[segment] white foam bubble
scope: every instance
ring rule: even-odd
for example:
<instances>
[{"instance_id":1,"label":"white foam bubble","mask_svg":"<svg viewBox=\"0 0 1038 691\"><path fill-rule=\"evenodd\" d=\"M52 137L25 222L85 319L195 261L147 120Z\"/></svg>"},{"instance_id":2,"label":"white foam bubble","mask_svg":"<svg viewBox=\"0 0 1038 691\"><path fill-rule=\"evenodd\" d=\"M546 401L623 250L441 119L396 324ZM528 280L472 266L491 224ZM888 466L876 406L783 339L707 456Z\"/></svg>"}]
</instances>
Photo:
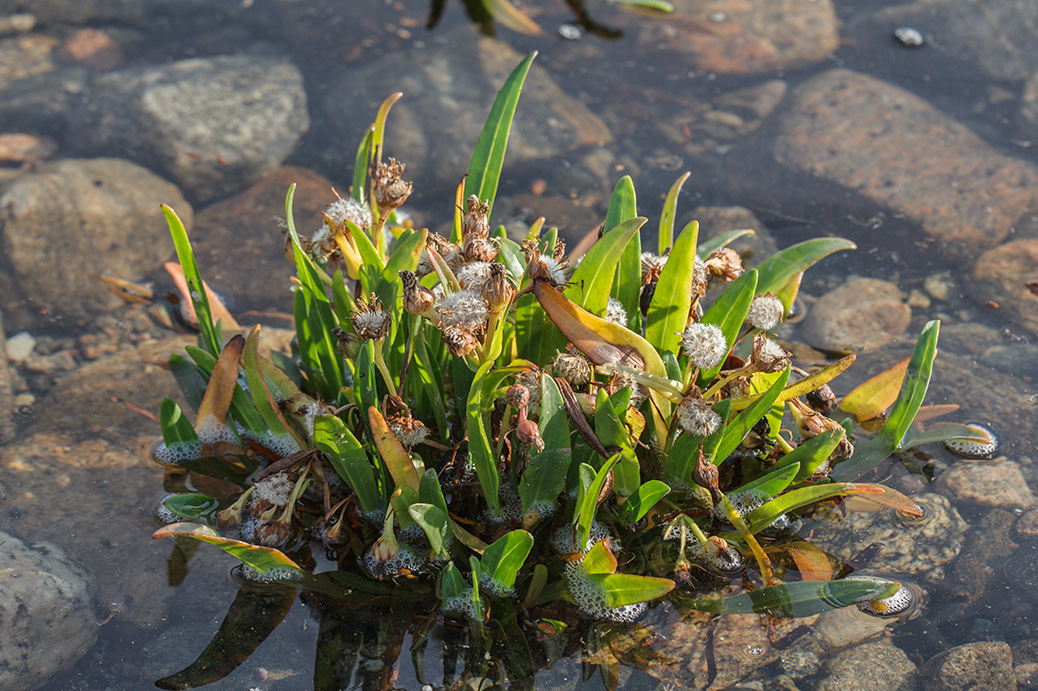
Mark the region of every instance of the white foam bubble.
<instances>
[{"instance_id":1,"label":"white foam bubble","mask_svg":"<svg viewBox=\"0 0 1038 691\"><path fill-rule=\"evenodd\" d=\"M610 607L605 602L605 593L603 588L589 578L580 563L568 563L565 572L565 577L569 591L575 603L582 612L595 619L626 623L633 622L646 611L648 605L644 602L627 605L620 607Z\"/></svg>"}]
</instances>

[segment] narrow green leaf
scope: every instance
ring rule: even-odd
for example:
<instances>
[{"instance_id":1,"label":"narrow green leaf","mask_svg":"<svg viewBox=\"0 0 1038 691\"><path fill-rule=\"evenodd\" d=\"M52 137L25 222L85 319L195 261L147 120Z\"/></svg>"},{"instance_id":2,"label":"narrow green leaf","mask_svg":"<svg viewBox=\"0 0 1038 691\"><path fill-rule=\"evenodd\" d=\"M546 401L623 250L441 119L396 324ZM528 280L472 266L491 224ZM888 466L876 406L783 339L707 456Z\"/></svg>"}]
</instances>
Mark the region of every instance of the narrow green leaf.
<instances>
[{"instance_id":1,"label":"narrow green leaf","mask_svg":"<svg viewBox=\"0 0 1038 691\"><path fill-rule=\"evenodd\" d=\"M770 499L782 492L792 483L797 476L800 466L795 462L791 464L785 464L747 483L728 493L729 496L746 493L751 493Z\"/></svg>"},{"instance_id":2,"label":"narrow green leaf","mask_svg":"<svg viewBox=\"0 0 1038 691\"><path fill-rule=\"evenodd\" d=\"M418 502L410 505L406 508L410 516L424 531L429 541L431 549L439 556L446 556L445 545L450 534L450 530L447 514L439 508L431 504Z\"/></svg>"},{"instance_id":3,"label":"narrow green leaf","mask_svg":"<svg viewBox=\"0 0 1038 691\"><path fill-rule=\"evenodd\" d=\"M198 437L190 421L185 418L178 404L170 398L166 398L161 402L159 415L164 445L168 448L172 448L178 444L196 442L198 441Z\"/></svg>"},{"instance_id":4,"label":"narrow green leaf","mask_svg":"<svg viewBox=\"0 0 1038 691\"><path fill-rule=\"evenodd\" d=\"M163 203L161 209L169 227L177 254L187 283L201 333L200 337L202 345L214 356L218 355L222 348L222 343L212 319L208 298L185 227L173 209Z\"/></svg>"},{"instance_id":5,"label":"narrow green leaf","mask_svg":"<svg viewBox=\"0 0 1038 691\"><path fill-rule=\"evenodd\" d=\"M684 603L700 611L730 614L767 614L784 618L796 618L809 616L833 609L850 606L861 600L881 599L893 595L900 585L884 580L863 579L859 580L818 581L800 581L772 586L738 594L727 598L683 600Z\"/></svg>"},{"instance_id":6,"label":"narrow green leaf","mask_svg":"<svg viewBox=\"0 0 1038 691\"><path fill-rule=\"evenodd\" d=\"M641 315L639 304L641 285L641 246L640 235L635 234L627 244L620 259L619 269L614 279L612 296L621 302L628 315L627 328L640 333ZM637 216L637 205L634 185L630 176L624 176L615 186L610 202L603 231L607 233L621 223Z\"/></svg>"},{"instance_id":7,"label":"narrow green leaf","mask_svg":"<svg viewBox=\"0 0 1038 691\"><path fill-rule=\"evenodd\" d=\"M627 500L622 506L622 510L627 520L637 524L656 504L663 497L670 493L671 489L667 484L658 480L648 480L639 487Z\"/></svg>"},{"instance_id":8,"label":"narrow green leaf","mask_svg":"<svg viewBox=\"0 0 1038 691\"><path fill-rule=\"evenodd\" d=\"M681 232L659 277L647 315L645 333L646 339L659 351L678 353L682 334L686 328L692 299L691 290L698 233L698 221L692 221Z\"/></svg>"},{"instance_id":9,"label":"narrow green leaf","mask_svg":"<svg viewBox=\"0 0 1038 691\"><path fill-rule=\"evenodd\" d=\"M719 234L715 237L709 239L701 240L697 252L699 256L705 258L715 251L722 249L741 237L752 236L756 234L753 229L742 229L740 230L734 230Z\"/></svg>"},{"instance_id":10,"label":"narrow green leaf","mask_svg":"<svg viewBox=\"0 0 1038 691\"><path fill-rule=\"evenodd\" d=\"M825 460L829 457L846 435L845 430L841 427L837 427L811 438L784 456L775 464L779 467L798 465L798 470L795 480L800 481L810 477Z\"/></svg>"},{"instance_id":11,"label":"narrow green leaf","mask_svg":"<svg viewBox=\"0 0 1038 691\"><path fill-rule=\"evenodd\" d=\"M446 601L456 599L466 596L471 592L471 586L467 583L456 565L452 562L448 562L442 573L440 584L440 590L441 600Z\"/></svg>"},{"instance_id":12,"label":"narrow green leaf","mask_svg":"<svg viewBox=\"0 0 1038 691\"><path fill-rule=\"evenodd\" d=\"M683 185L690 176L691 172L685 172L671 187L665 200L660 219L658 250L658 255L663 257L671 246L673 233L674 220L678 196Z\"/></svg>"},{"instance_id":13,"label":"narrow green leaf","mask_svg":"<svg viewBox=\"0 0 1038 691\"><path fill-rule=\"evenodd\" d=\"M769 412L785 386L790 374L789 365L771 386L768 391L760 396L748 407L737 415L728 423L714 452L713 462L720 465L737 447L758 422L762 418Z\"/></svg>"},{"instance_id":14,"label":"narrow green leaf","mask_svg":"<svg viewBox=\"0 0 1038 691\"><path fill-rule=\"evenodd\" d=\"M301 449L304 445L305 439L299 438L293 428L286 422L276 404L264 375L260 357L258 351L258 345L260 326L256 325L248 335L242 357L242 363L246 376L253 404L272 434L276 436L292 436Z\"/></svg>"},{"instance_id":15,"label":"narrow green leaf","mask_svg":"<svg viewBox=\"0 0 1038 691\"><path fill-rule=\"evenodd\" d=\"M314 422L314 443L329 460L339 476L355 492L362 511L367 514L386 508L385 500L378 486L371 462L363 446L339 418L331 415L317 417Z\"/></svg>"},{"instance_id":16,"label":"narrow green leaf","mask_svg":"<svg viewBox=\"0 0 1038 691\"><path fill-rule=\"evenodd\" d=\"M506 151L511 125L523 84L533 60L538 55L536 51L527 56L511 73L498 93L477 142L464 186L464 199L475 194L479 199L489 202L492 208Z\"/></svg>"},{"instance_id":17,"label":"narrow green leaf","mask_svg":"<svg viewBox=\"0 0 1038 691\"><path fill-rule=\"evenodd\" d=\"M563 291L566 296L589 312L598 316L604 316L613 283L617 266L625 249L633 237L646 222L647 218L637 217L622 222L602 236L584 256L571 277L571 285Z\"/></svg>"},{"instance_id":18,"label":"narrow green leaf","mask_svg":"<svg viewBox=\"0 0 1038 691\"><path fill-rule=\"evenodd\" d=\"M590 581L601 588L606 606L616 608L653 600L663 596L672 591L675 584L670 579L627 574L617 574L595 574L586 576Z\"/></svg>"},{"instance_id":19,"label":"narrow green leaf","mask_svg":"<svg viewBox=\"0 0 1038 691\"><path fill-rule=\"evenodd\" d=\"M494 363L490 361L483 364L476 373L469 395L466 410L466 418L469 443L469 451L470 459L473 463L490 512L496 516L501 514L498 493L500 478L494 453L489 438L486 411L493 401L483 401L483 385Z\"/></svg>"},{"instance_id":20,"label":"narrow green leaf","mask_svg":"<svg viewBox=\"0 0 1038 691\"><path fill-rule=\"evenodd\" d=\"M838 251L856 249L856 244L843 238L825 237L805 241L789 247L775 254L757 267L759 278L757 282L757 295L769 292L776 294L792 279L823 258Z\"/></svg>"},{"instance_id":21,"label":"narrow green leaf","mask_svg":"<svg viewBox=\"0 0 1038 691\"><path fill-rule=\"evenodd\" d=\"M587 544L590 536L591 526L596 514L598 497L612 468L621 458L621 454L615 454L603 464L602 468L598 470L593 481L585 492L579 504L579 509L577 525L577 539L576 543L579 549L583 550Z\"/></svg>"},{"instance_id":22,"label":"narrow green leaf","mask_svg":"<svg viewBox=\"0 0 1038 691\"><path fill-rule=\"evenodd\" d=\"M754 534L769 526L782 515L819 501L833 497L857 494L873 494L882 492L873 485L848 483L830 483L801 487L781 495L750 512L745 517L750 533Z\"/></svg>"},{"instance_id":23,"label":"narrow green leaf","mask_svg":"<svg viewBox=\"0 0 1038 691\"><path fill-rule=\"evenodd\" d=\"M630 395L630 388L624 388L610 396L602 389L598 390L594 419L595 434L607 449L619 449L620 459L613 470L613 491L620 497L626 498L638 488L640 481L640 467L638 459L634 451L630 433L620 416L626 414Z\"/></svg>"},{"instance_id":24,"label":"narrow green leaf","mask_svg":"<svg viewBox=\"0 0 1038 691\"><path fill-rule=\"evenodd\" d=\"M151 535L153 539L168 537L188 537L212 544L222 549L251 567L264 577L277 580L297 580L302 577L303 572L297 564L277 549L258 546L224 537L208 526L191 523L175 523L161 528Z\"/></svg>"},{"instance_id":25,"label":"narrow green leaf","mask_svg":"<svg viewBox=\"0 0 1038 691\"><path fill-rule=\"evenodd\" d=\"M554 506L563 489L572 457L568 416L558 386L552 378L542 373L540 377L541 387L541 409L539 423L539 430L545 446L543 451L531 450L518 489L522 501L524 517L534 507Z\"/></svg>"}]
</instances>

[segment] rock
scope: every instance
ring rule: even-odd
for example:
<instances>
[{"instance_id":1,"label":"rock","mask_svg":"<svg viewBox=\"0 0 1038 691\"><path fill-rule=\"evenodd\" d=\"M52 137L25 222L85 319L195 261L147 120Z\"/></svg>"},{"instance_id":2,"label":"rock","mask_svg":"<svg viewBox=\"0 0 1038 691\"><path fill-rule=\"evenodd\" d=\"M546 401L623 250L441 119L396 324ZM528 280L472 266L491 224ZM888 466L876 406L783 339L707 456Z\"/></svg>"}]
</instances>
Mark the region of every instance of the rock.
<instances>
[{"instance_id":1,"label":"rock","mask_svg":"<svg viewBox=\"0 0 1038 691\"><path fill-rule=\"evenodd\" d=\"M308 236L321 227L323 210L336 199L331 189L338 186L315 172L298 167L283 167L274 171L240 194L208 206L196 215L193 245L199 264L204 267L205 279L235 310L282 311L291 316L292 300L290 277L295 276L295 264L285 255L285 238L273 219L283 217L285 196L290 185L297 184L294 199L294 220L301 235Z\"/></svg>"},{"instance_id":2,"label":"rock","mask_svg":"<svg viewBox=\"0 0 1038 691\"><path fill-rule=\"evenodd\" d=\"M122 49L108 33L92 28L85 28L76 32L63 43L59 51L59 55L62 59L80 64L89 68L102 71L112 69L120 65L123 61Z\"/></svg>"},{"instance_id":3,"label":"rock","mask_svg":"<svg viewBox=\"0 0 1038 691\"><path fill-rule=\"evenodd\" d=\"M73 665L95 642L99 626L90 597L90 576L58 547L45 542L30 545L13 535L0 532L0 641L0 687L8 691L27 691L38 687L45 679Z\"/></svg>"},{"instance_id":4,"label":"rock","mask_svg":"<svg viewBox=\"0 0 1038 691\"><path fill-rule=\"evenodd\" d=\"M923 691L1015 691L1017 683L1013 667L1012 651L1009 645L1003 642L974 642L952 648L936 655L927 661L920 671Z\"/></svg>"},{"instance_id":5,"label":"rock","mask_svg":"<svg viewBox=\"0 0 1038 691\"><path fill-rule=\"evenodd\" d=\"M876 350L886 345L905 332L911 320L911 309L903 300L901 292L895 285L878 279L854 278L820 298L812 307L802 326L803 339L809 344L819 349L837 351L847 348L858 350Z\"/></svg>"},{"instance_id":6,"label":"rock","mask_svg":"<svg viewBox=\"0 0 1038 691\"><path fill-rule=\"evenodd\" d=\"M746 208L737 206L719 207L700 206L693 211L691 217L698 220L700 225L699 243L717 237L730 231L749 229L755 231L752 236L739 238L728 245L743 257L745 267L752 268L777 252L777 246L769 231L753 212Z\"/></svg>"},{"instance_id":7,"label":"rock","mask_svg":"<svg viewBox=\"0 0 1038 691\"><path fill-rule=\"evenodd\" d=\"M11 133L7 134L0 134L0 162L7 163L37 163L51 156L56 149L56 145L51 139L23 133Z\"/></svg>"},{"instance_id":8,"label":"rock","mask_svg":"<svg viewBox=\"0 0 1038 691\"><path fill-rule=\"evenodd\" d=\"M1022 138L1038 139L1038 72L1036 72L1026 81L1021 97L1021 102L1018 120L1018 129Z\"/></svg>"},{"instance_id":9,"label":"rock","mask_svg":"<svg viewBox=\"0 0 1038 691\"><path fill-rule=\"evenodd\" d=\"M965 633L959 624L968 619L975 604L989 598L998 598L1002 595L991 593L992 586L1001 587L1001 570L998 566L1010 560L1018 546L1010 537L1015 517L1011 512L996 509L988 512L969 531L959 557L950 569L948 577L940 590L935 593L935 601L930 613L934 621L954 623L952 627L942 627L942 633L952 640L960 640Z\"/></svg>"},{"instance_id":10,"label":"rock","mask_svg":"<svg viewBox=\"0 0 1038 691\"><path fill-rule=\"evenodd\" d=\"M967 285L972 298L981 303L994 302L997 306L998 313L1033 332L1038 332L1038 297L1028 289L1027 283L1038 282L1038 239L1019 239L994 248L981 255L973 269L974 280Z\"/></svg>"},{"instance_id":11,"label":"rock","mask_svg":"<svg viewBox=\"0 0 1038 691\"><path fill-rule=\"evenodd\" d=\"M1003 457L991 462L978 462L958 461L936 478L938 490L956 502L977 504L981 506L1011 509L1027 509L1035 506L1035 498L1022 474L1018 464Z\"/></svg>"},{"instance_id":12,"label":"rock","mask_svg":"<svg viewBox=\"0 0 1038 691\"><path fill-rule=\"evenodd\" d=\"M133 279L153 269L173 251L159 203L164 202L175 208L189 229L193 220L191 209L176 187L134 164L119 159L63 160L41 165L36 172L23 174L0 188L0 229L3 235L4 257L11 274L0 273L1 307L17 328L16 315L32 308L72 315L93 315L120 303L93 274Z\"/></svg>"},{"instance_id":13,"label":"rock","mask_svg":"<svg viewBox=\"0 0 1038 691\"><path fill-rule=\"evenodd\" d=\"M905 216L916 223L948 253L968 259L1004 240L1015 223L1038 205L1038 169L1033 165L998 153L967 128L945 116L919 97L885 82L842 68L822 73L799 86L787 101L791 106L782 114L774 150L775 160L788 167L836 183Z\"/></svg>"},{"instance_id":14,"label":"rock","mask_svg":"<svg viewBox=\"0 0 1038 691\"><path fill-rule=\"evenodd\" d=\"M734 4L723 0L679 0L674 2L675 12L664 24L643 24L640 41L658 48L661 38L667 47L690 55L694 69L709 72L757 74L801 67L820 62L840 46L839 25L833 4L828 0L748 0Z\"/></svg>"},{"instance_id":15,"label":"rock","mask_svg":"<svg viewBox=\"0 0 1038 691\"><path fill-rule=\"evenodd\" d=\"M406 51L391 52L365 68L349 71L341 81L332 84L321 104L328 121L341 127L333 137L334 148L349 150L344 164L353 169L353 151L386 95L394 91L403 91L404 97L394 105L388 120L387 153L407 163L407 178L434 181L442 190L418 189L418 194L452 194L468 167L472 151L496 93L523 56L497 40L473 34L475 29L464 27ZM508 147L508 164L513 171L525 161L558 157L587 147L598 147L612 142L613 136L598 115L561 89L538 62L533 63L527 76L511 132ZM344 104L351 104L348 116L344 118Z\"/></svg>"},{"instance_id":16,"label":"rock","mask_svg":"<svg viewBox=\"0 0 1038 691\"><path fill-rule=\"evenodd\" d=\"M0 0L0 16L18 12L31 12L40 24L74 24L79 25L91 23L135 24L139 25L144 23L147 8L150 3L142 0Z\"/></svg>"},{"instance_id":17,"label":"rock","mask_svg":"<svg viewBox=\"0 0 1038 691\"><path fill-rule=\"evenodd\" d=\"M877 636L898 621L899 617L877 617L862 612L855 607L847 607L823 612L818 618L813 628L814 642L822 651L842 648Z\"/></svg>"},{"instance_id":18,"label":"rock","mask_svg":"<svg viewBox=\"0 0 1038 691\"><path fill-rule=\"evenodd\" d=\"M27 34L0 40L0 89L4 88L13 81L45 73L55 69L53 54L58 45L58 40L49 37L35 34Z\"/></svg>"},{"instance_id":19,"label":"rock","mask_svg":"<svg viewBox=\"0 0 1038 691\"><path fill-rule=\"evenodd\" d=\"M826 663L826 673L816 688L816 691L842 691L846 689L854 689L858 691L915 691L917 680L917 667L900 648L895 647L888 640L861 644L840 652Z\"/></svg>"},{"instance_id":20,"label":"rock","mask_svg":"<svg viewBox=\"0 0 1038 691\"><path fill-rule=\"evenodd\" d=\"M12 377L12 372L8 364L8 357L0 357L0 444L13 439L15 431L12 417L15 409L15 389ZM0 355L6 351L6 347L2 314L0 314Z\"/></svg>"},{"instance_id":21,"label":"rock","mask_svg":"<svg viewBox=\"0 0 1038 691\"><path fill-rule=\"evenodd\" d=\"M934 38L926 44L949 57L980 68L998 80L1021 81L1029 77L1038 61L1038 7L1030 0L1002 0L997 3L986 3L973 0L916 0L880 10L849 25L847 34L854 38L882 32L886 36L895 27L906 25L919 27Z\"/></svg>"},{"instance_id":22,"label":"rock","mask_svg":"<svg viewBox=\"0 0 1038 691\"><path fill-rule=\"evenodd\" d=\"M925 519L917 521L904 521L894 510L870 511L847 511L842 521L835 515L814 529L811 543L847 562L855 562L858 555L864 553L870 555L867 565L870 569L897 574L908 574L933 583L944 579L944 566L956 558L961 550L968 526L946 497L936 494L918 494L911 498L925 510Z\"/></svg>"},{"instance_id":23,"label":"rock","mask_svg":"<svg viewBox=\"0 0 1038 691\"><path fill-rule=\"evenodd\" d=\"M6 339L5 349L6 355L6 359L16 363L21 363L28 359L36 345L36 339L28 332L23 331Z\"/></svg>"},{"instance_id":24,"label":"rock","mask_svg":"<svg viewBox=\"0 0 1038 691\"><path fill-rule=\"evenodd\" d=\"M69 110L68 146L86 155L117 154L130 156L137 162L163 171L183 187L194 200L211 201L238 192L281 164L310 125L302 75L294 65L280 58L255 55L238 55L183 60L168 64L115 71L98 76L91 85L88 99Z\"/></svg>"},{"instance_id":25,"label":"rock","mask_svg":"<svg viewBox=\"0 0 1038 691\"><path fill-rule=\"evenodd\" d=\"M0 515L0 526L31 539L55 542L96 576L102 602L121 603L120 620L143 627L160 624L166 613L168 545L149 539L154 525L149 518L163 489L163 469L149 460L149 448L159 436L159 425L129 407L126 403L155 412L164 396L180 397L172 376L158 366L169 354L193 342L191 337L178 337L123 350L80 368L63 379L38 405L37 414L17 442L0 449L0 472L4 485L4 510Z\"/></svg>"}]
</instances>

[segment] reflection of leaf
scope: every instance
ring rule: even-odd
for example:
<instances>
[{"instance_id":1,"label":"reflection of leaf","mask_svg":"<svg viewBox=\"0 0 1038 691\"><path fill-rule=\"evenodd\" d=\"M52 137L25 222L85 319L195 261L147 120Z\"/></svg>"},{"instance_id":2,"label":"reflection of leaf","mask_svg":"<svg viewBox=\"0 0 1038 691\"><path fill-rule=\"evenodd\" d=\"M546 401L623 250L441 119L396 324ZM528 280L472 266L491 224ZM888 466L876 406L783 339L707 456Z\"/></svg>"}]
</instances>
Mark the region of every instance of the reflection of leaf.
<instances>
[{"instance_id":1,"label":"reflection of leaf","mask_svg":"<svg viewBox=\"0 0 1038 691\"><path fill-rule=\"evenodd\" d=\"M803 581L776 585L725 598L713 599L695 599L683 600L684 603L700 611L733 614L763 613L792 618L810 616L827 610L849 606L862 599L880 599L892 595L901 585L894 583L863 578L859 580L822 581Z\"/></svg>"},{"instance_id":2,"label":"reflection of leaf","mask_svg":"<svg viewBox=\"0 0 1038 691\"><path fill-rule=\"evenodd\" d=\"M276 628L288 613L295 601L296 586L282 583L266 586L262 589L244 586L240 589L214 638L195 661L185 669L154 682L159 689L191 689L214 682L225 677L239 667Z\"/></svg>"}]
</instances>

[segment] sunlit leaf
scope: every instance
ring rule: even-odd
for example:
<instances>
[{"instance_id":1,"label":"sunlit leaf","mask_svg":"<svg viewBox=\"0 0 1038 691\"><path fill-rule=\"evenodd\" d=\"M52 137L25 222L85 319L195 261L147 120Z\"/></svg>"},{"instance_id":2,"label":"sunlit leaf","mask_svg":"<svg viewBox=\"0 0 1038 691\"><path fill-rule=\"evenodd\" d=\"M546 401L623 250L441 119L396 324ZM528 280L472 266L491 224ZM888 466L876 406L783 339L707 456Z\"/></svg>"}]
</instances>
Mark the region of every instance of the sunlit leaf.
<instances>
[{"instance_id":1,"label":"sunlit leaf","mask_svg":"<svg viewBox=\"0 0 1038 691\"><path fill-rule=\"evenodd\" d=\"M835 362L831 363L821 370L788 384L775 401L780 403L804 395L826 384L848 368L856 360L856 355L850 354ZM741 410L747 407L756 398L751 396L733 401L733 409Z\"/></svg>"},{"instance_id":2,"label":"sunlit leaf","mask_svg":"<svg viewBox=\"0 0 1038 691\"><path fill-rule=\"evenodd\" d=\"M640 330L641 314L639 307L639 299L641 287L641 249L640 234L635 234L627 244L621 256L617 273L614 279L614 287L611 295L622 304L628 316L627 327L635 331ZM637 216L637 208L635 188L631 176L624 176L614 187L602 232L607 233L622 223Z\"/></svg>"},{"instance_id":3,"label":"sunlit leaf","mask_svg":"<svg viewBox=\"0 0 1038 691\"><path fill-rule=\"evenodd\" d=\"M862 383L842 398L839 405L839 409L849 414L858 422L875 418L892 405L896 399L907 370L909 359L907 358Z\"/></svg>"},{"instance_id":4,"label":"sunlit leaf","mask_svg":"<svg viewBox=\"0 0 1038 691\"><path fill-rule=\"evenodd\" d=\"M735 450L745 437L753 428L770 410L779 397L789 378L790 369L788 366L765 393L756 398L751 405L734 417L727 425L714 452L713 460L714 464L720 464Z\"/></svg>"},{"instance_id":5,"label":"sunlit leaf","mask_svg":"<svg viewBox=\"0 0 1038 691\"><path fill-rule=\"evenodd\" d=\"M519 10L507 0L490 0L491 12L495 20L505 27L522 34L530 36L543 36L544 32L539 25Z\"/></svg>"},{"instance_id":6,"label":"sunlit leaf","mask_svg":"<svg viewBox=\"0 0 1038 691\"><path fill-rule=\"evenodd\" d=\"M374 441L378 449L380 457L385 464L397 487L408 487L417 492L419 485L419 478L416 468L409 455L396 436L391 430L379 410L374 406L369 406L368 411L368 419Z\"/></svg>"},{"instance_id":7,"label":"sunlit leaf","mask_svg":"<svg viewBox=\"0 0 1038 691\"><path fill-rule=\"evenodd\" d=\"M882 494L884 490L878 485L847 483L830 483L800 487L777 497L747 514L745 519L751 533L756 533L769 526L778 518L789 512L831 497L865 493Z\"/></svg>"},{"instance_id":8,"label":"sunlit leaf","mask_svg":"<svg viewBox=\"0 0 1038 691\"><path fill-rule=\"evenodd\" d=\"M687 325L692 298L690 287L693 283L694 265L699 226L697 221L692 221L681 232L659 276L646 318L645 337L657 350L678 353L681 336Z\"/></svg>"},{"instance_id":9,"label":"sunlit leaf","mask_svg":"<svg viewBox=\"0 0 1038 691\"><path fill-rule=\"evenodd\" d=\"M672 242L674 222L676 211L677 200L683 185L690 176L691 172L685 172L673 184L666 196L660 218L658 245L658 255L663 257L671 246Z\"/></svg>"},{"instance_id":10,"label":"sunlit leaf","mask_svg":"<svg viewBox=\"0 0 1038 691\"><path fill-rule=\"evenodd\" d=\"M731 347L744 323L754 296L758 293L757 270L748 270L727 286L706 311L700 322L718 326L724 335L726 343ZM706 382L712 380L723 366L723 361L713 368L700 373L700 382Z\"/></svg>"},{"instance_id":11,"label":"sunlit leaf","mask_svg":"<svg viewBox=\"0 0 1038 691\"><path fill-rule=\"evenodd\" d=\"M205 395L197 410L194 430L198 432L214 424L226 425L228 413L237 383L239 364L246 340L239 334L230 340L221 353L214 366Z\"/></svg>"},{"instance_id":12,"label":"sunlit leaf","mask_svg":"<svg viewBox=\"0 0 1038 691\"><path fill-rule=\"evenodd\" d=\"M885 580L862 579L858 580L820 581L803 581L781 584L724 598L710 599L682 600L684 603L700 611L730 614L766 614L786 618L806 617L832 609L847 607L861 600L879 599L892 595L901 585Z\"/></svg>"},{"instance_id":13,"label":"sunlit leaf","mask_svg":"<svg viewBox=\"0 0 1038 691\"><path fill-rule=\"evenodd\" d=\"M564 295L589 312L599 316L604 315L613 284L617 266L626 246L647 220L641 216L624 221L603 235L584 256L570 279L571 285L564 290Z\"/></svg>"},{"instance_id":14,"label":"sunlit leaf","mask_svg":"<svg viewBox=\"0 0 1038 691\"><path fill-rule=\"evenodd\" d=\"M803 581L832 581L832 565L828 556L824 551L805 541L799 540L780 545L782 549L789 553L795 563Z\"/></svg>"},{"instance_id":15,"label":"sunlit leaf","mask_svg":"<svg viewBox=\"0 0 1038 691\"><path fill-rule=\"evenodd\" d=\"M668 485L661 481L652 479L645 482L632 494L622 506L621 509L627 520L636 523L641 520L656 503L665 496L670 493L671 489Z\"/></svg>"},{"instance_id":16,"label":"sunlit leaf","mask_svg":"<svg viewBox=\"0 0 1038 691\"><path fill-rule=\"evenodd\" d=\"M795 479L799 470L799 463L794 462L774 469L756 479L742 485L731 491L729 495L752 492L769 499L774 497L786 489Z\"/></svg>"},{"instance_id":17,"label":"sunlit leaf","mask_svg":"<svg viewBox=\"0 0 1038 691\"><path fill-rule=\"evenodd\" d=\"M674 582L668 579L628 574L611 573L613 574L595 574L585 576L594 584L601 588L606 606L616 608L653 600L669 593L674 587Z\"/></svg>"},{"instance_id":18,"label":"sunlit leaf","mask_svg":"<svg viewBox=\"0 0 1038 691\"><path fill-rule=\"evenodd\" d=\"M825 237L804 241L782 250L760 264L757 268L759 275L757 283L757 295L769 292L776 294L792 279L823 258L838 251L856 249L856 245L849 240L831 237Z\"/></svg>"},{"instance_id":19,"label":"sunlit leaf","mask_svg":"<svg viewBox=\"0 0 1038 691\"><path fill-rule=\"evenodd\" d=\"M480 561L483 573L495 583L509 589L514 587L516 575L522 567L534 544L534 539L532 535L524 530L513 530L499 538L485 549Z\"/></svg>"},{"instance_id":20,"label":"sunlit leaf","mask_svg":"<svg viewBox=\"0 0 1038 691\"><path fill-rule=\"evenodd\" d=\"M184 416L178 404L169 397L162 401L159 414L163 440L167 448L171 448L178 444L197 441L198 437L192 425Z\"/></svg>"},{"instance_id":21,"label":"sunlit leaf","mask_svg":"<svg viewBox=\"0 0 1038 691\"><path fill-rule=\"evenodd\" d=\"M179 260L182 274L186 283L186 292L192 304L201 332L201 343L214 357L221 351L222 343L213 321L209 301L209 292L206 288L195 261L193 251L184 225L172 208L163 204L161 209L169 227Z\"/></svg>"},{"instance_id":22,"label":"sunlit leaf","mask_svg":"<svg viewBox=\"0 0 1038 691\"><path fill-rule=\"evenodd\" d=\"M811 476L823 462L825 462L847 434L842 427L837 427L817 435L801 444L792 451L781 458L775 465L782 467L795 464L799 467L796 477L797 481L803 480Z\"/></svg>"},{"instance_id":23,"label":"sunlit leaf","mask_svg":"<svg viewBox=\"0 0 1038 691\"><path fill-rule=\"evenodd\" d=\"M252 568L262 576L277 580L292 580L300 578L303 572L297 564L277 549L259 546L224 537L208 526L191 523L176 523L162 527L153 533L152 538L157 539L168 537L188 537L212 544L227 552Z\"/></svg>"},{"instance_id":24,"label":"sunlit leaf","mask_svg":"<svg viewBox=\"0 0 1038 691\"><path fill-rule=\"evenodd\" d=\"M616 572L618 565L618 561L609 548L607 539L603 539L593 545L581 562L581 567L585 573L589 575L598 574L610 574Z\"/></svg>"},{"instance_id":25,"label":"sunlit leaf","mask_svg":"<svg viewBox=\"0 0 1038 691\"><path fill-rule=\"evenodd\" d=\"M579 511L575 513L577 528L576 542L578 549L584 549L589 539L592 523L596 515L599 495L613 467L620 459L620 454L616 454L608 459L596 473L594 479L582 495L578 505Z\"/></svg>"},{"instance_id":26,"label":"sunlit leaf","mask_svg":"<svg viewBox=\"0 0 1038 691\"><path fill-rule=\"evenodd\" d=\"M379 489L371 462L367 453L360 442L338 417L330 415L316 417L314 423L314 444L325 454L337 473L355 493L362 511L369 514L378 510L386 508L385 501Z\"/></svg>"}]
</instances>

